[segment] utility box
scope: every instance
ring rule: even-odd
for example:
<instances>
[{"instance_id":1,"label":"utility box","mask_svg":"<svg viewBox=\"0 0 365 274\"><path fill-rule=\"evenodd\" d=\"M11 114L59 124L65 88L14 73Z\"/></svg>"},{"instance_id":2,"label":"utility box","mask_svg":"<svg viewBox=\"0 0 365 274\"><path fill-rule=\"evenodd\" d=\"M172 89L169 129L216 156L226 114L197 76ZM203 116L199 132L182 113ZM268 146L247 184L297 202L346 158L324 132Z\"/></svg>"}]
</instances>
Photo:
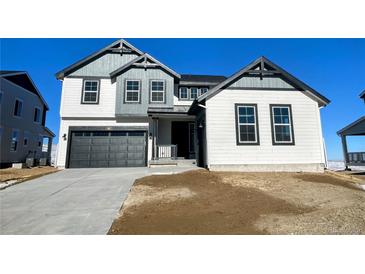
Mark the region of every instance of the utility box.
<instances>
[{"instance_id":1,"label":"utility box","mask_svg":"<svg viewBox=\"0 0 365 274\"><path fill-rule=\"evenodd\" d=\"M26 166L29 167L33 167L35 164L35 159L33 158L26 158Z\"/></svg>"},{"instance_id":2,"label":"utility box","mask_svg":"<svg viewBox=\"0 0 365 274\"><path fill-rule=\"evenodd\" d=\"M46 166L47 164L47 158L40 158L39 163L40 166Z\"/></svg>"}]
</instances>

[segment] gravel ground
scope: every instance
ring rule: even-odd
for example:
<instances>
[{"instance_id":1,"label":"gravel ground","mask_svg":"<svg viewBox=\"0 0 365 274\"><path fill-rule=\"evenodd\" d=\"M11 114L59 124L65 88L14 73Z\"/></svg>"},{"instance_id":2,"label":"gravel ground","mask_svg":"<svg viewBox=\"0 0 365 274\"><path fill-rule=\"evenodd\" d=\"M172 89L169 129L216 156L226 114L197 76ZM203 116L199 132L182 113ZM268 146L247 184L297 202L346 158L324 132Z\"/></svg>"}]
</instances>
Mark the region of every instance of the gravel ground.
<instances>
[{"instance_id":1,"label":"gravel ground","mask_svg":"<svg viewBox=\"0 0 365 274\"><path fill-rule=\"evenodd\" d=\"M116 219L110 229L109 234L365 234L365 191L359 189L357 182L350 177L332 173L319 174L303 173L243 173L211 172L204 170L198 170L174 175L150 176L137 180L120 212L120 217Z\"/></svg>"},{"instance_id":2,"label":"gravel ground","mask_svg":"<svg viewBox=\"0 0 365 274\"><path fill-rule=\"evenodd\" d=\"M58 171L56 168L48 166L43 166L45 167L37 167L20 169L12 168L0 169L0 182L3 182L11 180L23 180L21 181L27 180L47 174Z\"/></svg>"}]
</instances>

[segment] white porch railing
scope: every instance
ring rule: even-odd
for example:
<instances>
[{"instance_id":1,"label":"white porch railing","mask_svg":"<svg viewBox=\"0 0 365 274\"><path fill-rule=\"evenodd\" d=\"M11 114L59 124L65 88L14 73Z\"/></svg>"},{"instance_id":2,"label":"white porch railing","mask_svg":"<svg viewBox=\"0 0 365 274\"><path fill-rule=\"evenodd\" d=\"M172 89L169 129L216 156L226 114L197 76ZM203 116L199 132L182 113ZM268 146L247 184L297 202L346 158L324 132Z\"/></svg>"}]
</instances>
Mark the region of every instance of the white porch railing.
<instances>
[{"instance_id":1,"label":"white porch railing","mask_svg":"<svg viewBox=\"0 0 365 274\"><path fill-rule=\"evenodd\" d=\"M177 157L177 145L156 145L155 148L155 159L167 159L165 158L176 159Z\"/></svg>"}]
</instances>

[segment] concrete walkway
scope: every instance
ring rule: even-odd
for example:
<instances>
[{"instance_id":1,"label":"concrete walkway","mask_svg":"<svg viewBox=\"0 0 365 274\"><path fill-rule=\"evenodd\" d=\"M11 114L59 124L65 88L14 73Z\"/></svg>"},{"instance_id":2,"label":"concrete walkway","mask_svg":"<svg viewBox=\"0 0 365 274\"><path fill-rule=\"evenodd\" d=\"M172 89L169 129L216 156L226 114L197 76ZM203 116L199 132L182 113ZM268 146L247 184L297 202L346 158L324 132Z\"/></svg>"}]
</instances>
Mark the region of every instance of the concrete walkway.
<instances>
[{"instance_id":1,"label":"concrete walkway","mask_svg":"<svg viewBox=\"0 0 365 274\"><path fill-rule=\"evenodd\" d=\"M16 185L0 191L0 234L106 234L110 227L135 180L142 177L153 174L167 174L183 172L197 168L193 167L160 167L158 168L111 168L89 169L68 169Z\"/></svg>"}]
</instances>

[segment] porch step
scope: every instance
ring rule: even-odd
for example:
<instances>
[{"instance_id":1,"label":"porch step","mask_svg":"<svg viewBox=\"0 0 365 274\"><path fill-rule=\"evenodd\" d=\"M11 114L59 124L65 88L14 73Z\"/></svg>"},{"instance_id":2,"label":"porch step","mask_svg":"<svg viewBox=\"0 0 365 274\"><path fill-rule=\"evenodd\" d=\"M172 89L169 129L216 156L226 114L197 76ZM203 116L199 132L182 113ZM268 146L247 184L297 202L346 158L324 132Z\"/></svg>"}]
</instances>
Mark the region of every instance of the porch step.
<instances>
[{"instance_id":1,"label":"porch step","mask_svg":"<svg viewBox=\"0 0 365 274\"><path fill-rule=\"evenodd\" d=\"M194 159L160 159L158 160L150 160L149 162L149 166L151 167L170 166L184 166L182 167L196 166L196 160Z\"/></svg>"}]
</instances>

